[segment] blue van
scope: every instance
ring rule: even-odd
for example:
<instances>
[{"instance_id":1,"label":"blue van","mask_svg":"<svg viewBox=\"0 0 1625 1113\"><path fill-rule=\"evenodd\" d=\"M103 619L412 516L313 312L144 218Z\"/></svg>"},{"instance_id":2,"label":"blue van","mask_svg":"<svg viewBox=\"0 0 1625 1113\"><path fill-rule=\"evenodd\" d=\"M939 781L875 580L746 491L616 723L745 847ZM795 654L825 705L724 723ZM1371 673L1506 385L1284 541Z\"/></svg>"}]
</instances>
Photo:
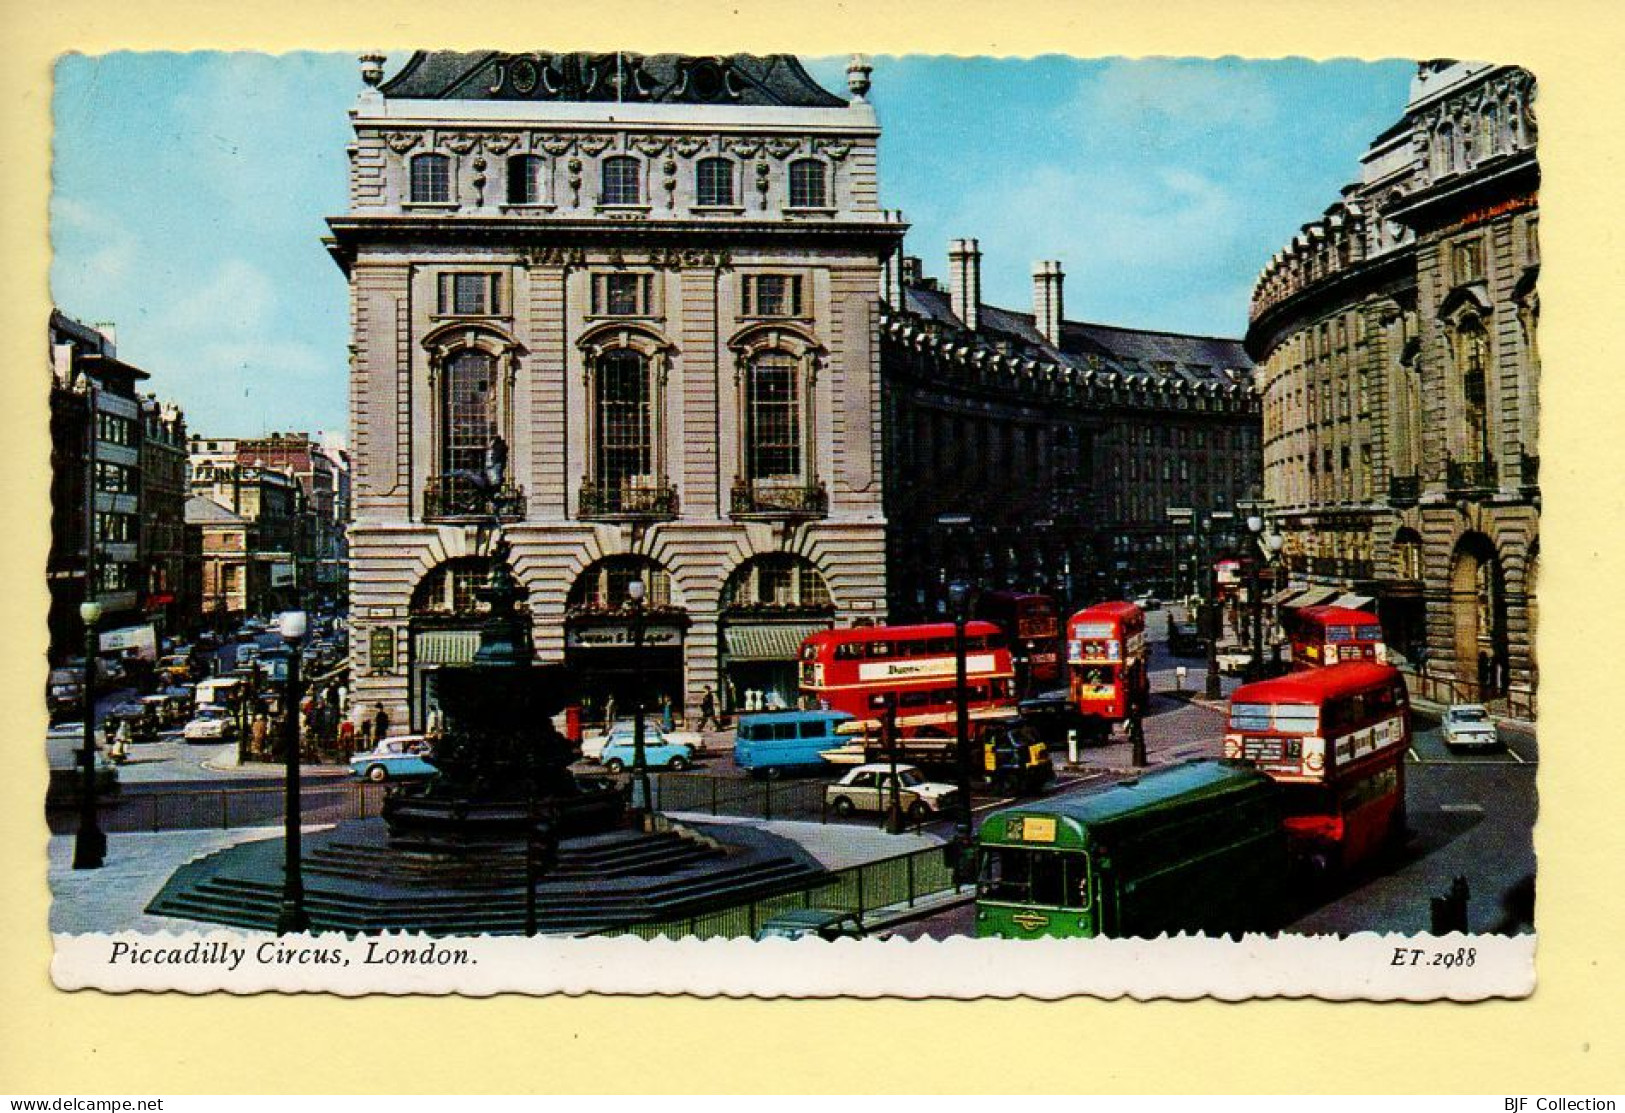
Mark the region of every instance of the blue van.
<instances>
[{"instance_id":1,"label":"blue van","mask_svg":"<svg viewBox=\"0 0 1625 1113\"><path fill-rule=\"evenodd\" d=\"M790 770L806 770L826 766L819 752L841 746L850 740L837 734L839 726L854 717L844 712L818 710L754 714L739 718L734 751L734 762L739 768L772 778Z\"/></svg>"}]
</instances>

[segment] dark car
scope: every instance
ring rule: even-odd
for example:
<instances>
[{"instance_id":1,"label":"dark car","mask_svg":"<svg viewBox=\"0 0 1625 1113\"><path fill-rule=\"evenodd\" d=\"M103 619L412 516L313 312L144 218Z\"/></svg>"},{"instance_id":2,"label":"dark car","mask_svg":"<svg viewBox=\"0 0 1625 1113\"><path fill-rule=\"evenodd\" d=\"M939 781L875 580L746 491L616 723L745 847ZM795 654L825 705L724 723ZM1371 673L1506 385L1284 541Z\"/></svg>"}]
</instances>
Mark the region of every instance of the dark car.
<instances>
[{"instance_id":1,"label":"dark car","mask_svg":"<svg viewBox=\"0 0 1625 1113\"><path fill-rule=\"evenodd\" d=\"M1172 655L1179 657L1198 657L1206 654L1207 642L1194 623L1185 623L1171 622L1169 628L1168 648Z\"/></svg>"},{"instance_id":2,"label":"dark car","mask_svg":"<svg viewBox=\"0 0 1625 1113\"><path fill-rule=\"evenodd\" d=\"M797 939L810 937L830 941L842 938L863 938L866 933L860 917L854 912L810 908L783 912L765 921L755 937L758 941L771 938Z\"/></svg>"},{"instance_id":3,"label":"dark car","mask_svg":"<svg viewBox=\"0 0 1625 1113\"><path fill-rule=\"evenodd\" d=\"M1020 701L1018 711L1021 720L1028 726L1045 742L1058 744L1065 740L1067 729L1075 723L1075 710L1066 693L1062 690L1043 694Z\"/></svg>"}]
</instances>

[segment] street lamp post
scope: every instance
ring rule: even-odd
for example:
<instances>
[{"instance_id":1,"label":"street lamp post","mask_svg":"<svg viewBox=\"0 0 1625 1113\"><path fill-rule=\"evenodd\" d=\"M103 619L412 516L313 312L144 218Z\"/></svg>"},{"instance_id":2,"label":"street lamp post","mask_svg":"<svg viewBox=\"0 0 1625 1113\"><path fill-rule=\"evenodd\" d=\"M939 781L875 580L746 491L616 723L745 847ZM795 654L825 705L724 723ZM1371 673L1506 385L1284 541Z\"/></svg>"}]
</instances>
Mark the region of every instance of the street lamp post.
<instances>
[{"instance_id":1,"label":"street lamp post","mask_svg":"<svg viewBox=\"0 0 1625 1113\"><path fill-rule=\"evenodd\" d=\"M1254 543L1254 550L1248 562L1248 593L1252 622L1251 651L1246 675L1251 682L1263 678L1263 607L1260 595L1262 579L1260 574L1264 548L1263 533L1265 523L1261 515L1254 513L1246 517L1246 526Z\"/></svg>"},{"instance_id":2,"label":"street lamp post","mask_svg":"<svg viewBox=\"0 0 1625 1113\"><path fill-rule=\"evenodd\" d=\"M300 702L299 646L307 631L307 617L304 611L289 611L279 615L279 632L290 649L284 706L285 810L285 828L284 883L282 903L278 916L276 930L279 935L308 932L310 925L306 910L302 870L299 700Z\"/></svg>"},{"instance_id":3,"label":"street lamp post","mask_svg":"<svg viewBox=\"0 0 1625 1113\"><path fill-rule=\"evenodd\" d=\"M632 628L634 655L634 699L633 754L634 806L639 815L640 825L646 826L646 818L650 809L651 799L645 748L644 702L641 651L643 646L644 628L645 584L641 579L635 579L627 586L627 595L633 606Z\"/></svg>"},{"instance_id":4,"label":"street lamp post","mask_svg":"<svg viewBox=\"0 0 1625 1113\"><path fill-rule=\"evenodd\" d=\"M80 756L82 773L80 825L76 834L72 867L77 870L99 868L104 864L107 839L99 824L96 783L95 704L95 673L98 645L96 629L101 617L102 608L98 602L88 599L80 607L80 614L84 627L85 668L83 686L84 713L83 746ZM86 577L87 595L90 589L90 578Z\"/></svg>"},{"instance_id":5,"label":"street lamp post","mask_svg":"<svg viewBox=\"0 0 1625 1113\"><path fill-rule=\"evenodd\" d=\"M956 761L958 801L955 838L956 849L954 858L956 878L960 876L970 858L973 835L973 819L971 796L971 748L969 724L967 670L967 627L970 590L966 583L960 581L949 585L948 590L955 631L956 685L955 690L956 718Z\"/></svg>"},{"instance_id":6,"label":"street lamp post","mask_svg":"<svg viewBox=\"0 0 1625 1113\"><path fill-rule=\"evenodd\" d=\"M1204 605L1204 622L1207 644L1207 664L1205 694L1207 699L1216 700L1220 698L1221 690L1218 663L1218 644L1222 628L1222 620L1219 604L1219 589L1216 563L1212 559L1211 545L1207 554L1206 569L1207 590Z\"/></svg>"}]
</instances>

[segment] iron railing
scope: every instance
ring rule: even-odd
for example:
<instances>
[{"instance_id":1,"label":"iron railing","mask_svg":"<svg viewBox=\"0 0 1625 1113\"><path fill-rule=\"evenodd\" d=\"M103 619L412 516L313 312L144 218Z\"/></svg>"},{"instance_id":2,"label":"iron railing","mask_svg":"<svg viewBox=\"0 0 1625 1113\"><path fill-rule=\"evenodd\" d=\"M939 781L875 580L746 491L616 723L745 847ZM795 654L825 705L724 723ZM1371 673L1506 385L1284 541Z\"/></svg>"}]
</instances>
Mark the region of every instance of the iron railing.
<instances>
[{"instance_id":1,"label":"iron railing","mask_svg":"<svg viewBox=\"0 0 1625 1113\"><path fill-rule=\"evenodd\" d=\"M1389 500L1391 504L1398 506L1414 505L1419 501L1421 488L1419 475L1394 475L1389 478Z\"/></svg>"},{"instance_id":2,"label":"iron railing","mask_svg":"<svg viewBox=\"0 0 1625 1113\"><path fill-rule=\"evenodd\" d=\"M637 518L664 519L676 518L679 511L678 493L674 485L664 482L636 483L628 481L605 483L594 480L585 480L580 488L579 515L583 518L633 519Z\"/></svg>"},{"instance_id":3,"label":"iron railing","mask_svg":"<svg viewBox=\"0 0 1625 1113\"><path fill-rule=\"evenodd\" d=\"M522 488L506 484L496 490L487 510L486 497L466 475L431 475L425 486L423 500L424 520L484 517L488 512L505 521L522 520L526 514L526 499Z\"/></svg>"},{"instance_id":4,"label":"iron railing","mask_svg":"<svg viewBox=\"0 0 1625 1113\"><path fill-rule=\"evenodd\" d=\"M213 829L224 830L282 824L284 817L285 787L281 778L269 778L264 786L148 792L126 790L114 798L105 799L100 812L100 826L107 832L118 833ZM337 778L330 783L306 783L301 794L301 818L305 823L328 824L380 815L386 785ZM77 827L77 812L52 808L47 811L48 824L54 834L71 834Z\"/></svg>"},{"instance_id":5,"label":"iron railing","mask_svg":"<svg viewBox=\"0 0 1625 1113\"><path fill-rule=\"evenodd\" d=\"M1452 492L1474 491L1492 489L1496 482L1495 464L1494 459L1487 458L1480 460L1450 460L1447 465L1447 487Z\"/></svg>"},{"instance_id":6,"label":"iron railing","mask_svg":"<svg viewBox=\"0 0 1625 1113\"><path fill-rule=\"evenodd\" d=\"M595 934L632 935L645 939L660 937L751 938L769 918L792 910L812 908L855 913L861 917L883 910L900 910L915 906L921 899L959 890L941 846L934 846L837 871L815 884L727 908L708 911L669 921L616 927Z\"/></svg>"},{"instance_id":7,"label":"iron railing","mask_svg":"<svg viewBox=\"0 0 1625 1113\"><path fill-rule=\"evenodd\" d=\"M822 517L828 513L828 491L823 481L791 486L781 486L740 479L732 486L731 501L731 514L735 517Z\"/></svg>"}]
</instances>

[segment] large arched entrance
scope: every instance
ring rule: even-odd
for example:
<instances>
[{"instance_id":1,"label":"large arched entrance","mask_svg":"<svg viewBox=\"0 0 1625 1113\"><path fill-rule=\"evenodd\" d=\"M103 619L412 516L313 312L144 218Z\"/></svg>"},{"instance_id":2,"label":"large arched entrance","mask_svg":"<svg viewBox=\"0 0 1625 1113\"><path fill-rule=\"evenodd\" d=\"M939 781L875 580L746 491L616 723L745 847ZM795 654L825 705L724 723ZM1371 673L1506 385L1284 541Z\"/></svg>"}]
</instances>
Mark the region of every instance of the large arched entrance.
<instances>
[{"instance_id":1,"label":"large arched entrance","mask_svg":"<svg viewBox=\"0 0 1625 1113\"><path fill-rule=\"evenodd\" d=\"M471 556L451 559L434 567L421 580L412 594L410 605L409 713L411 731L420 732L426 728L430 711L438 707L435 677L442 668L471 665L479 644L481 627L489 608L475 597L475 589L488 578L491 565L487 557Z\"/></svg>"},{"instance_id":2,"label":"large arched entrance","mask_svg":"<svg viewBox=\"0 0 1625 1113\"><path fill-rule=\"evenodd\" d=\"M720 627L720 670L724 683L719 704L728 711L796 706L799 695L799 650L806 636L831 627L835 608L825 579L811 561L795 554L775 553L758 556L742 563L724 584Z\"/></svg>"},{"instance_id":3,"label":"large arched entrance","mask_svg":"<svg viewBox=\"0 0 1625 1113\"><path fill-rule=\"evenodd\" d=\"M584 717L589 722L628 717L640 700L647 713L658 715L667 704L679 715L684 707L683 641L688 623L686 613L674 596L671 575L661 564L645 556L623 555L604 558L585 569L572 586L566 602L565 661L575 671L580 687ZM645 591L640 638L629 588L634 581L642 581Z\"/></svg>"},{"instance_id":4,"label":"large arched entrance","mask_svg":"<svg viewBox=\"0 0 1625 1113\"><path fill-rule=\"evenodd\" d=\"M1490 699L1505 694L1508 666L1504 573L1492 542L1484 534L1473 532L1461 536L1452 558L1450 582L1456 685L1455 696L1464 699Z\"/></svg>"}]
</instances>

